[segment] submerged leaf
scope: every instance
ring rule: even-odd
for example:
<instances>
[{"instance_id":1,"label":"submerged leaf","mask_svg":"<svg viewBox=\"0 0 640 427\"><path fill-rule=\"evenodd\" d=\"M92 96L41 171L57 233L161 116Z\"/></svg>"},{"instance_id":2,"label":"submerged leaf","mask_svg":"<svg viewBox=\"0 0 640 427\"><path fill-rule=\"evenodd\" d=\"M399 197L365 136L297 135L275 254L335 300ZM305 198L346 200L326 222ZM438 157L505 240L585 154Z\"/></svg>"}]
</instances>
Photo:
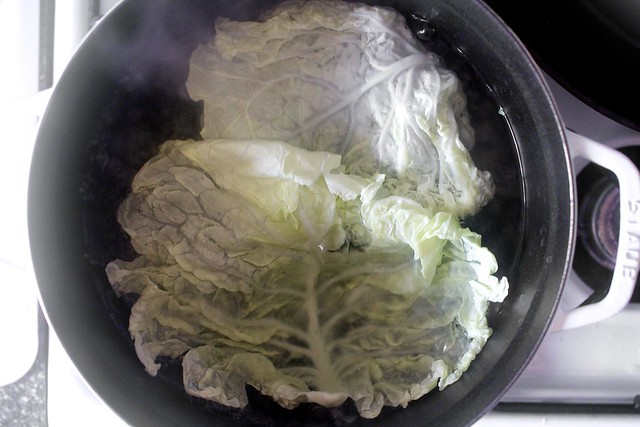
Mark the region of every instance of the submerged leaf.
<instances>
[{"instance_id":1,"label":"submerged leaf","mask_svg":"<svg viewBox=\"0 0 640 427\"><path fill-rule=\"evenodd\" d=\"M490 252L480 246L479 236L461 227L453 215L444 212L431 217L417 202L397 196L378 198L381 182L346 176L359 184L359 197L351 200L331 191L325 179L335 175L320 159L332 158L329 153L308 151L283 143L224 141L171 141L137 174L133 191L121 210L120 221L142 256L130 263L115 261L106 269L115 289L122 293L141 293L132 311L130 327L139 357L153 375L160 368L154 359L159 356L179 357L186 353L183 360L185 388L192 394L237 407L248 404L243 384L250 384L288 408L305 401L335 406L352 397L364 417L376 417L383 405L404 406L439 384L442 388L460 376L491 333L484 316L488 300L501 300L507 283L492 276L498 266ZM286 171L255 173L261 162L271 165L294 154L301 161ZM228 155L235 160L231 168Z\"/></svg>"}]
</instances>

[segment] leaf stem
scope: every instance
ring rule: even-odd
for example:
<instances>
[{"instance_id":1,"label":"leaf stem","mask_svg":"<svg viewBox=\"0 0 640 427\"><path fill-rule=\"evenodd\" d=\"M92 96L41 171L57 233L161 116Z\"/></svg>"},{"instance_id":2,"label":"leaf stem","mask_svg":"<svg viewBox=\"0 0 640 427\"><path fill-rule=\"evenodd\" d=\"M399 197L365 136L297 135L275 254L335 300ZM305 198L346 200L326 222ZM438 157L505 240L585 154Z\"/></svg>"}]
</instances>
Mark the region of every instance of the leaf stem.
<instances>
[{"instance_id":1,"label":"leaf stem","mask_svg":"<svg viewBox=\"0 0 640 427\"><path fill-rule=\"evenodd\" d=\"M306 296L305 305L308 316L308 320L307 329L309 349L311 354L311 359L317 370L316 383L320 390L329 392L334 391L339 391L343 389L342 384L337 374L331 359L331 354L322 334L320 323L320 310L318 304L318 295L317 290L318 278L320 271L320 261L316 254L310 254L309 270L306 282Z\"/></svg>"}]
</instances>

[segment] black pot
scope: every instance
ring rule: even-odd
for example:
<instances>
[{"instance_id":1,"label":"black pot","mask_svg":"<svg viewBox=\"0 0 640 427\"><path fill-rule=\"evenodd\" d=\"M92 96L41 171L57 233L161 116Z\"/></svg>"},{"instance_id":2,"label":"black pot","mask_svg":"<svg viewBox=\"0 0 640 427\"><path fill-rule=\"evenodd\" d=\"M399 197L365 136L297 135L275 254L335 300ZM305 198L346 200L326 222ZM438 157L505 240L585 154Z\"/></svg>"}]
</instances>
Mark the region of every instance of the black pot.
<instances>
[{"instance_id":1,"label":"black pot","mask_svg":"<svg viewBox=\"0 0 640 427\"><path fill-rule=\"evenodd\" d=\"M251 20L272 3L258 0L220 1L135 0L123 2L88 35L57 85L38 131L29 186L29 226L32 255L44 311L57 336L86 381L111 408L132 425L229 425L258 420L265 425L337 424L331 412L305 408L291 413L264 402L251 410L222 413L210 405L187 396L171 367L162 379L148 376L136 356L126 331L127 305L113 296L103 270L107 262L131 252L126 237L116 223L116 211L136 170L154 153L154 149L166 139L198 137L200 105L191 101L184 88L190 52L209 37L216 15ZM444 39L464 55L465 61L451 60L461 73L471 73L481 77L474 90L489 91L494 103L470 106L478 141L472 153L480 168L491 171L497 184L496 198L468 223L483 236L483 243L496 253L501 269L511 282L510 294L504 303L492 307L488 317L494 332L482 352L458 382L441 391L435 391L403 408L389 408L374 420L352 419L354 425L467 425L492 408L525 367L550 324L571 262L574 234L574 187L564 130L544 80L525 49L503 22L482 2L470 0L385 0L371 3L392 6L410 18L412 25L421 26L435 48Z\"/></svg>"}]
</instances>

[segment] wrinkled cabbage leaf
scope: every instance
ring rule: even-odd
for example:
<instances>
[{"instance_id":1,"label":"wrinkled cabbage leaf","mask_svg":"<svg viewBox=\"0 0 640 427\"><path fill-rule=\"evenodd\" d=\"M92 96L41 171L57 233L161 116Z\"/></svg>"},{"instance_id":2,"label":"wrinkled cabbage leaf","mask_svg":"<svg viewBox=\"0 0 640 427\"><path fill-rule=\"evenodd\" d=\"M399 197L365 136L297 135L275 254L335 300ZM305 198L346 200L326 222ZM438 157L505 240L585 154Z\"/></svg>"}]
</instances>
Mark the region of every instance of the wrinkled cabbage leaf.
<instances>
[{"instance_id":1,"label":"wrinkled cabbage leaf","mask_svg":"<svg viewBox=\"0 0 640 427\"><path fill-rule=\"evenodd\" d=\"M460 218L477 212L494 194L490 174L476 170L468 151L474 140L465 113L464 98L456 78L412 38L399 15L390 10L332 1L287 3L258 22L217 21L215 38L194 53L188 85L191 97L205 101L203 140L167 141L137 174L117 216L139 256L132 261L114 260L105 269L116 294L137 296L128 325L138 357L152 376L157 374L162 356L182 360L184 387L190 394L238 408L248 405L247 383L288 409L309 401L333 408L352 398L361 416L375 418L385 405L403 407L436 387L445 388L461 376L492 334L486 318L487 304L504 300L509 282L496 277L497 261L477 234L461 225Z\"/></svg>"},{"instance_id":2,"label":"wrinkled cabbage leaf","mask_svg":"<svg viewBox=\"0 0 640 427\"><path fill-rule=\"evenodd\" d=\"M106 269L116 292L141 295L131 310L130 328L138 355L150 374L158 373L157 356L183 357L185 387L189 393L236 407L246 406L245 384L252 385L288 408L307 401L333 407L351 397L364 417L375 417L384 405L405 405L437 386L444 387L459 378L491 334L485 317L488 301L500 301L505 297L508 283L493 276L497 266L494 256L480 244L480 236L460 226L458 218L447 212L430 215L419 203L404 197L379 195L383 176L370 180L337 172L341 157L327 152L308 151L282 142L213 140L207 141L171 141L136 175L130 195L120 209L120 220L140 257L131 262L113 261Z\"/></svg>"},{"instance_id":3,"label":"wrinkled cabbage leaf","mask_svg":"<svg viewBox=\"0 0 640 427\"><path fill-rule=\"evenodd\" d=\"M494 189L490 174L476 168L468 152L474 140L466 108L466 100L459 79L442 64L438 56L426 50L409 32L401 15L389 9L332 1L288 2L259 22L238 22L220 18L216 23L216 36L212 41L197 48L191 59L187 88L191 97L204 102L203 139L262 139L283 141L306 149L341 154L346 173L370 177L383 172L387 176L384 186L389 193L411 197L432 212L445 211L464 217L475 213L491 199Z\"/></svg>"}]
</instances>

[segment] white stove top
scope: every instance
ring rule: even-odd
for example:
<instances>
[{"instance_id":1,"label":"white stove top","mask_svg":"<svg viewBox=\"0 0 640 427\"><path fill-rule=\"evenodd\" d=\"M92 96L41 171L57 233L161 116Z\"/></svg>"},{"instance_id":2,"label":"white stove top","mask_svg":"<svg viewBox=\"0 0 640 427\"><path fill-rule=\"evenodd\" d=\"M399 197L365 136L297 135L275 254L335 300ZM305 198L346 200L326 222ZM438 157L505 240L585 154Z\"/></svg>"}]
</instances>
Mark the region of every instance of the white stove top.
<instances>
[{"instance_id":1,"label":"white stove top","mask_svg":"<svg viewBox=\"0 0 640 427\"><path fill-rule=\"evenodd\" d=\"M4 161L0 171L0 180L3 184L2 191L3 202L0 212L0 337L4 346L9 345L21 351L2 351L2 362L0 366L0 386L11 383L22 377L33 364L38 350L38 316L36 283L31 266L27 234L26 206L28 173L32 147L38 116L43 109L49 96L47 92L8 100L0 99L0 130L2 134L0 145Z\"/></svg>"}]
</instances>

